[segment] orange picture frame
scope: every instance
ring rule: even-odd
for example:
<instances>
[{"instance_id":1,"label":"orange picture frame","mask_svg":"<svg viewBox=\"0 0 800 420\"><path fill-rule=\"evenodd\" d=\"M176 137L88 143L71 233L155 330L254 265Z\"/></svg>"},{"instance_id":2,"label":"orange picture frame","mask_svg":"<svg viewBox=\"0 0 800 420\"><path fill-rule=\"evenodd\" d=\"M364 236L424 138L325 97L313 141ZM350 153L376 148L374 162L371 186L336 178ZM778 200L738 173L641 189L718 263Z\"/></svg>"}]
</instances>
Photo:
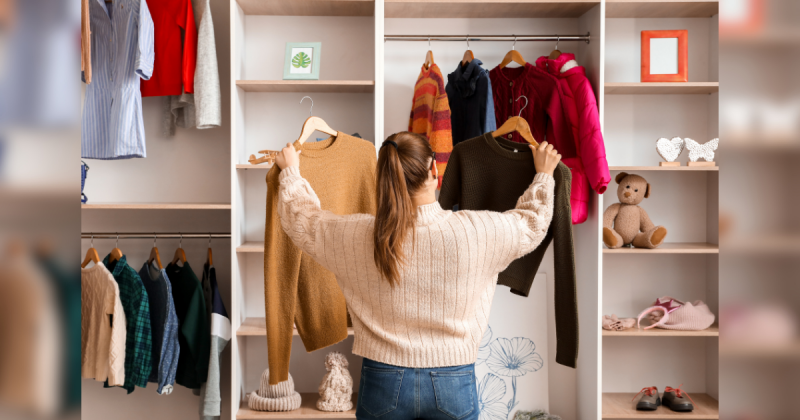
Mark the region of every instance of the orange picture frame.
<instances>
[{"instance_id":1,"label":"orange picture frame","mask_svg":"<svg viewBox=\"0 0 800 420\"><path fill-rule=\"evenodd\" d=\"M688 30L653 30L649 31L642 31L641 36L641 82L688 82ZM651 74L651 65L650 61L651 51L651 44L650 40L656 38L678 38L678 74Z\"/></svg>"}]
</instances>

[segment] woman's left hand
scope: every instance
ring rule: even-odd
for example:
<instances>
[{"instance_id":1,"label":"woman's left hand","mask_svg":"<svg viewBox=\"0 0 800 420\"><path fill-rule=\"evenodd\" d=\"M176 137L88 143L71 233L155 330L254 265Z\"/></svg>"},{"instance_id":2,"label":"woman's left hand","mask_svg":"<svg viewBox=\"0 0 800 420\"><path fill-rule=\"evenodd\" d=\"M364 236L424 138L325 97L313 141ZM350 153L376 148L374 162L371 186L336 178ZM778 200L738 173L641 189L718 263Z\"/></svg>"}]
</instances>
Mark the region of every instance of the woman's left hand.
<instances>
[{"instance_id":1,"label":"woman's left hand","mask_svg":"<svg viewBox=\"0 0 800 420\"><path fill-rule=\"evenodd\" d=\"M280 169L284 169L290 166L299 166L299 156L302 151L297 151L292 143L287 143L287 146L280 151L277 155L275 160Z\"/></svg>"}]
</instances>

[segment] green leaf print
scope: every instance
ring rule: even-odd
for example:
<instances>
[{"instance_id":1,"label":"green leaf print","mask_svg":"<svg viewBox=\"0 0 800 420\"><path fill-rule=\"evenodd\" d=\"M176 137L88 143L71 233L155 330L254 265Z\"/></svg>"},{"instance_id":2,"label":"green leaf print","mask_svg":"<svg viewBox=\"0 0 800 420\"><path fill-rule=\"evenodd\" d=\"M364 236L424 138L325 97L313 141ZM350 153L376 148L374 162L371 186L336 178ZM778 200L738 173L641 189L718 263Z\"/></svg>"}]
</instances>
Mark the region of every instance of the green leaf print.
<instances>
[{"instance_id":1,"label":"green leaf print","mask_svg":"<svg viewBox=\"0 0 800 420\"><path fill-rule=\"evenodd\" d=\"M293 67L298 68L307 68L311 63L311 59L305 52L300 52L293 57L292 62Z\"/></svg>"}]
</instances>

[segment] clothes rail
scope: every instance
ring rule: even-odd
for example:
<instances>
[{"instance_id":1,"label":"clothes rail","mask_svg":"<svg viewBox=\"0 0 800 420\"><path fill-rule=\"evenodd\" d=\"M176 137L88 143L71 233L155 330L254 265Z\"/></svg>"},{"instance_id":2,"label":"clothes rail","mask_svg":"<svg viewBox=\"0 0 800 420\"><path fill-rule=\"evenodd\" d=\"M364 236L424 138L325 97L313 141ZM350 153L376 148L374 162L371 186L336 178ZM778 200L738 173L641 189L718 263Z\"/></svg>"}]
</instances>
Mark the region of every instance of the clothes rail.
<instances>
[{"instance_id":1,"label":"clothes rail","mask_svg":"<svg viewBox=\"0 0 800 420\"><path fill-rule=\"evenodd\" d=\"M501 41L505 42L528 41L551 41L555 42L566 41L584 41L588 44L591 38L588 32L584 35L488 35L393 35L385 35L384 40L387 41L463 41L492 41L497 42Z\"/></svg>"},{"instance_id":2,"label":"clothes rail","mask_svg":"<svg viewBox=\"0 0 800 420\"><path fill-rule=\"evenodd\" d=\"M114 232L101 232L97 233L89 232L81 232L81 239L117 239L151 239L155 238L160 239L180 239L178 238L188 239L231 238L231 233L184 233L176 232L162 233L156 232L154 233L140 232L133 233L129 232L122 232L118 233Z\"/></svg>"}]
</instances>

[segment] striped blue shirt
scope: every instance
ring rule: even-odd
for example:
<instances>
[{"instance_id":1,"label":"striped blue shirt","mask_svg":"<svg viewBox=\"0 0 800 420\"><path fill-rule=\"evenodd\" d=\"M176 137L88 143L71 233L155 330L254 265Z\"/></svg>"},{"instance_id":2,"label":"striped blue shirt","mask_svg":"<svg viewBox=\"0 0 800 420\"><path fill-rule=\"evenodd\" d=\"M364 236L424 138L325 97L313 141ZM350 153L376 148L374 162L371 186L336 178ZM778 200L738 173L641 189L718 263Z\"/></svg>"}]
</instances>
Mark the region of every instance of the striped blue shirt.
<instances>
[{"instance_id":1,"label":"striped blue shirt","mask_svg":"<svg viewBox=\"0 0 800 420\"><path fill-rule=\"evenodd\" d=\"M104 0L90 0L90 8L92 83L87 86L82 122L81 157L93 159L125 159L137 157L146 157L140 78L147 80L152 76L154 61L154 24L145 0L115 0L107 5Z\"/></svg>"}]
</instances>

